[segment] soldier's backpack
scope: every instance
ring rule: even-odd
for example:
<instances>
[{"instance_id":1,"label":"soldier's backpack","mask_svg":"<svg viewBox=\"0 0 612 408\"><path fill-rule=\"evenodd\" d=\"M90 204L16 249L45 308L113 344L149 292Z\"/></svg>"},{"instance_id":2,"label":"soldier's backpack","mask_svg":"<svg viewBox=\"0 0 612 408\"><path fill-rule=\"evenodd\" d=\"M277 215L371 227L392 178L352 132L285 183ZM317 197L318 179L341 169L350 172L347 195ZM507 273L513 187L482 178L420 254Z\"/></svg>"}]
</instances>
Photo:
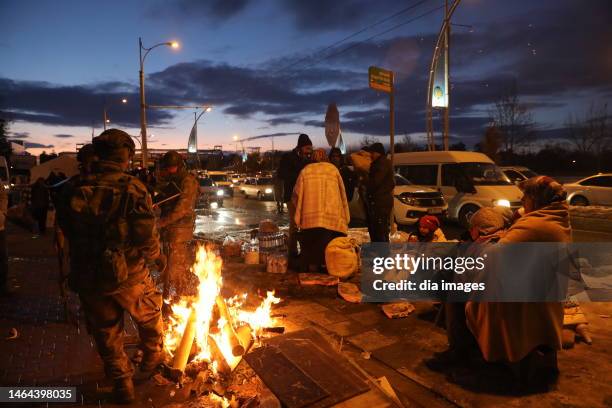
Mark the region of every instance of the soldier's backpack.
<instances>
[{"instance_id":1,"label":"soldier's backpack","mask_svg":"<svg viewBox=\"0 0 612 408\"><path fill-rule=\"evenodd\" d=\"M110 293L118 289L123 282L128 279L128 268L126 260L125 250L128 237L127 210L129 198L128 188L130 179L126 177L119 180L107 180L97 177L89 177L75 184L70 193L67 212L69 228L71 267L69 282L70 288L76 291L93 291L105 293Z\"/></svg>"}]
</instances>

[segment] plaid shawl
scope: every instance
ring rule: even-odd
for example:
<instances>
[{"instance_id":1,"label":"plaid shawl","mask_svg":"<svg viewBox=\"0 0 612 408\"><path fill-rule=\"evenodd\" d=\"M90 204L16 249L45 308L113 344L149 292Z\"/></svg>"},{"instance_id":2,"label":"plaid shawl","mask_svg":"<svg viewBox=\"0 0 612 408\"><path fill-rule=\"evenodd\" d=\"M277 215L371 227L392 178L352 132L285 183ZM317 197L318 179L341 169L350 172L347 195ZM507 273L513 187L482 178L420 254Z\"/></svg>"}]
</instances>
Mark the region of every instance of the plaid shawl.
<instances>
[{"instance_id":1,"label":"plaid shawl","mask_svg":"<svg viewBox=\"0 0 612 408\"><path fill-rule=\"evenodd\" d=\"M296 208L294 220L300 229L320 228L347 233L350 217L347 199L342 178L336 167L328 162L308 164L300 173L293 191L293 202Z\"/></svg>"}]
</instances>

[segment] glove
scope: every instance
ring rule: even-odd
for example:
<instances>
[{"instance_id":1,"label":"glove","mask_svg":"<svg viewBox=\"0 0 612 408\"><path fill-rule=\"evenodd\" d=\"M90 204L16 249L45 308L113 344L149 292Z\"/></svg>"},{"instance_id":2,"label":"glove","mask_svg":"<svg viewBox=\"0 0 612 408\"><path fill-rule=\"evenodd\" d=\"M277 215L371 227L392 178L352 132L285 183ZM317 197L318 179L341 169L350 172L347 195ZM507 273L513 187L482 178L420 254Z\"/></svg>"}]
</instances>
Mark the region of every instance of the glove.
<instances>
[{"instance_id":1,"label":"glove","mask_svg":"<svg viewBox=\"0 0 612 408\"><path fill-rule=\"evenodd\" d=\"M160 255L155 261L155 265L156 265L159 272L164 272L167 266L167 259L166 255L162 254L160 254Z\"/></svg>"}]
</instances>

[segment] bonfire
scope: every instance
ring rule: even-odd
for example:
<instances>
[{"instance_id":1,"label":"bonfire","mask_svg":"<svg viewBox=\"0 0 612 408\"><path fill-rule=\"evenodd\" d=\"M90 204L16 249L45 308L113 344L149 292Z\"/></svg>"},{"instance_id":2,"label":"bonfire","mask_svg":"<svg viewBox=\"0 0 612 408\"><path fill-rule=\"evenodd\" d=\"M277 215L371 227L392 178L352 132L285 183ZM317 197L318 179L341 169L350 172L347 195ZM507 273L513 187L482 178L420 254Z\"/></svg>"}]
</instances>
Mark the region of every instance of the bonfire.
<instances>
[{"instance_id":1,"label":"bonfire","mask_svg":"<svg viewBox=\"0 0 612 408\"><path fill-rule=\"evenodd\" d=\"M196 297L184 297L171 306L172 312L167 324L164 344L167 351L173 358L172 368L184 373L189 357L192 356L191 363L204 363L214 375L231 373L241 360L242 357L259 337L264 329L275 326L276 322L271 313L272 305L280 302L273 292L269 292L256 309L246 309L248 297L246 293L226 299L220 294L223 284L222 273L222 260L210 249L202 245L198 248L192 272L200 278Z\"/></svg>"}]
</instances>

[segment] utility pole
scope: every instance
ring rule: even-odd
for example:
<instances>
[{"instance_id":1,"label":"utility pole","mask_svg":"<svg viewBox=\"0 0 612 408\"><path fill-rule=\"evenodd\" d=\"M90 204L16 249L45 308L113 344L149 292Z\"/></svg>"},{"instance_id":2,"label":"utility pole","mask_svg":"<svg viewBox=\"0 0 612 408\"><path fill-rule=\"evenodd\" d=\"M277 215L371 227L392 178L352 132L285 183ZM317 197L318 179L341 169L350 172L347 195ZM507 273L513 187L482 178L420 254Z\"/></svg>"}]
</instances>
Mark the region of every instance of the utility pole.
<instances>
[{"instance_id":1,"label":"utility pole","mask_svg":"<svg viewBox=\"0 0 612 408\"><path fill-rule=\"evenodd\" d=\"M390 147L391 163L394 163L394 152L395 148L394 143L395 121L394 97L394 74L391 70L391 90L389 93L390 101L389 99L390 119Z\"/></svg>"},{"instance_id":2,"label":"utility pole","mask_svg":"<svg viewBox=\"0 0 612 408\"><path fill-rule=\"evenodd\" d=\"M444 72L446 84L447 105L444 110L443 125L444 126L443 133L443 147L445 151L449 151L449 130L450 122L449 124L450 101L450 88L449 67L450 63L449 58L450 29L450 20L448 0L445 0L445 22L446 26L445 33L444 49L445 67L445 72Z\"/></svg>"},{"instance_id":3,"label":"utility pole","mask_svg":"<svg viewBox=\"0 0 612 408\"><path fill-rule=\"evenodd\" d=\"M143 169L147 169L148 157L147 141L146 126L146 107L145 103L144 82L144 63L142 55L143 46L141 37L139 37L139 54L140 68L139 73L140 95L140 114L141 136L141 153L142 165Z\"/></svg>"}]
</instances>

